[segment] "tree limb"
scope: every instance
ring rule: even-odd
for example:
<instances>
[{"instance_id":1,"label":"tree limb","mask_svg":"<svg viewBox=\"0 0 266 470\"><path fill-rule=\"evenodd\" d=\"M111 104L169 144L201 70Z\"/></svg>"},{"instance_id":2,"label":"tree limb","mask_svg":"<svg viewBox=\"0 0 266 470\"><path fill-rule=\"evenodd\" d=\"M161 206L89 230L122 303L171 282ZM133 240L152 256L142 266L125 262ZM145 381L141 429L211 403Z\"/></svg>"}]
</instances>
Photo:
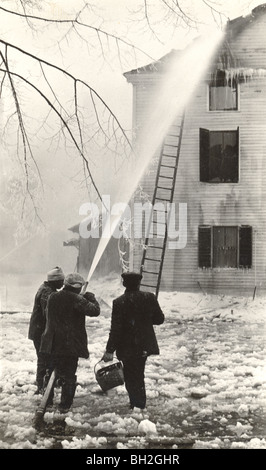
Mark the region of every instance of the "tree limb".
<instances>
[{"instance_id":1,"label":"tree limb","mask_svg":"<svg viewBox=\"0 0 266 470\"><path fill-rule=\"evenodd\" d=\"M120 43L130 48L134 51L137 51L144 55L148 58L154 61L155 59L146 52L132 43L120 37L106 31L102 29L82 22L78 19L81 13L81 10L76 16L76 18L72 19L54 19L31 15L26 13L24 8L24 14L11 10L7 9L1 6L0 5L0 10L13 15L18 16L27 20L31 19L32 20L40 21L51 24L71 24L71 26L77 25L81 27L89 29L95 32L101 44L100 35L113 39L118 43Z\"/></svg>"},{"instance_id":2,"label":"tree limb","mask_svg":"<svg viewBox=\"0 0 266 470\"><path fill-rule=\"evenodd\" d=\"M101 201L102 201L101 195L97 187L89 167L89 163L85 156L76 139L67 122L46 95L38 88L32 83L24 77L14 72L8 72L11 77L13 76L18 78L24 82L36 91L46 102L59 118L59 119L67 131L71 138L71 139L82 158L85 164L91 181L95 189L97 194ZM0 72L4 72L6 71L0 68Z\"/></svg>"},{"instance_id":3,"label":"tree limb","mask_svg":"<svg viewBox=\"0 0 266 470\"><path fill-rule=\"evenodd\" d=\"M90 90L90 92L93 96L98 98L98 100L102 103L104 107L109 113L117 124L132 152L133 150L131 143L118 119L107 104L96 91L96 90L89 85L85 81L78 79L66 70L58 66L40 58L12 44L7 42L0 39L0 43L4 44L5 46L9 47L18 51L22 54L27 56L39 62L57 70L66 76L70 78L73 82L80 83Z\"/></svg>"},{"instance_id":4,"label":"tree limb","mask_svg":"<svg viewBox=\"0 0 266 470\"><path fill-rule=\"evenodd\" d=\"M41 183L42 185L42 180L38 166L34 158L29 141L28 140L27 134L24 123L23 117L20 106L14 83L12 77L12 73L9 68L7 56L7 47L6 50L5 57L1 50L0 55L5 66L5 70L0 70L7 74L10 84L13 97L15 103L16 111L18 118L20 132L22 137L24 158L24 168L26 179L26 190L29 195L33 205L35 213L40 222L43 223L38 213L37 208L34 202L34 198L31 192L29 185L28 160L27 162L27 147L32 159L36 167L39 177ZM25 195L23 207L26 199Z\"/></svg>"}]
</instances>

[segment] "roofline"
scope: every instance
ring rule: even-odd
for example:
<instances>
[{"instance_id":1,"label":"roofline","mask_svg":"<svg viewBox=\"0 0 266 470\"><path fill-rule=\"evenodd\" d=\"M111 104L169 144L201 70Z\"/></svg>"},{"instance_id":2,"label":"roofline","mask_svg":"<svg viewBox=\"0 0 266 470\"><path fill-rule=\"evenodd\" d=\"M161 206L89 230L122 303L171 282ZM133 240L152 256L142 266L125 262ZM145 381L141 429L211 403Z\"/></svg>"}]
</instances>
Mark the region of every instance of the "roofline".
<instances>
[{"instance_id":1,"label":"roofline","mask_svg":"<svg viewBox=\"0 0 266 470\"><path fill-rule=\"evenodd\" d=\"M178 54L182 55L191 44L191 43L183 49L173 49L167 54L163 56L158 60L141 67L128 71L123 74L128 82L137 81L136 76L141 75L141 80L146 74L147 78L151 76L151 73L153 77L155 73L162 74L164 64L167 63L168 58L171 58L173 54ZM225 27L225 38L224 45L226 42L226 35L230 39L235 37L242 32L245 27L249 25L254 19L261 15L266 14L266 3L262 3L264 4L259 5L252 10L251 13L245 16L240 16L228 21ZM193 40L197 40L197 38Z\"/></svg>"}]
</instances>

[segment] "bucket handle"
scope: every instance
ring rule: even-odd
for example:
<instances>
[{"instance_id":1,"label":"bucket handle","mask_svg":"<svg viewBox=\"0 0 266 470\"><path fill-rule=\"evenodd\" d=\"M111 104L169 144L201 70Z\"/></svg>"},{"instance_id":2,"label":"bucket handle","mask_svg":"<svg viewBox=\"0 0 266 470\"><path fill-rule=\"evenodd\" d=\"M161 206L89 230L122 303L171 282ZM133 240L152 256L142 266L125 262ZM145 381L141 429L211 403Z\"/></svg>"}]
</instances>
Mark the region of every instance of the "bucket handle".
<instances>
[{"instance_id":1,"label":"bucket handle","mask_svg":"<svg viewBox=\"0 0 266 470\"><path fill-rule=\"evenodd\" d=\"M94 372L96 372L96 366L100 363L102 362L107 365L110 364L110 365L113 364L114 360L116 362L120 362L122 365L122 361L121 361L115 356L112 361L110 361L104 362L101 358L94 366Z\"/></svg>"}]
</instances>

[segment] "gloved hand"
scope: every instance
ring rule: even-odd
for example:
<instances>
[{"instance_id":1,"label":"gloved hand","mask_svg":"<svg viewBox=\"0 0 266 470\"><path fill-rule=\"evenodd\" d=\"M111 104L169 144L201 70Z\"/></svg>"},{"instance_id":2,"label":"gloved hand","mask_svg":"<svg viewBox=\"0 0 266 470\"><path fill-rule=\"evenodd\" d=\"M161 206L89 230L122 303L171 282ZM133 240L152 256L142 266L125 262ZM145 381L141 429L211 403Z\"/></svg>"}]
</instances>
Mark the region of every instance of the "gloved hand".
<instances>
[{"instance_id":1,"label":"gloved hand","mask_svg":"<svg viewBox=\"0 0 266 470\"><path fill-rule=\"evenodd\" d=\"M101 360L105 361L103 362L108 362L113 360L113 353L109 353L105 351L105 352Z\"/></svg>"},{"instance_id":2,"label":"gloved hand","mask_svg":"<svg viewBox=\"0 0 266 470\"><path fill-rule=\"evenodd\" d=\"M93 293L89 292L85 292L85 294L83 294L83 297L87 300L91 302L95 302L96 300L95 295Z\"/></svg>"}]
</instances>

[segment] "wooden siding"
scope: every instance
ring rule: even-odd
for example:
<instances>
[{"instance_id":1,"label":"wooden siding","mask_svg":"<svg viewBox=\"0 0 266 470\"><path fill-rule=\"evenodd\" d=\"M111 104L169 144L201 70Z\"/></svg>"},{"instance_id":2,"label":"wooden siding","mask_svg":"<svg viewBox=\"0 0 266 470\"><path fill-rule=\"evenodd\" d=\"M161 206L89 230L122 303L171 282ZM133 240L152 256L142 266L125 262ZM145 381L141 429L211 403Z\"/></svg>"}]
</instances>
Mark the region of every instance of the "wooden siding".
<instances>
[{"instance_id":1,"label":"wooden siding","mask_svg":"<svg viewBox=\"0 0 266 470\"><path fill-rule=\"evenodd\" d=\"M265 291L266 281L266 250L265 246L266 232L266 164L266 78L260 77L239 85L239 109L235 111L208 111L208 88L205 80L199 84L187 108L174 199L175 204L182 202L187 204L188 215L187 238L187 246L181 250L167 250L164 263L161 288L168 290L189 290L202 289L207 292L216 292L225 293L236 292L252 296L255 285L258 293ZM253 227L252 258L252 269L221 268L205 269L198 268L198 225L249 225ZM239 126L240 140L239 169L240 178L238 183L200 183L199 178L199 131L201 127L211 130L236 130ZM257 23L253 22L240 34L230 46L234 49L234 54L244 58L248 67L266 68L265 27L265 13ZM144 122L148 119L150 106L154 103L154 83L159 79L155 74L132 77L135 90L135 114L134 121L137 129L141 129ZM152 197L159 149L141 183L144 191ZM134 269L139 269L141 258L140 244L136 241L133 257Z\"/></svg>"},{"instance_id":2,"label":"wooden siding","mask_svg":"<svg viewBox=\"0 0 266 470\"><path fill-rule=\"evenodd\" d=\"M249 23L249 25L240 32L235 39L233 34L231 40L229 36L230 48L233 56L237 57L240 66L257 69L266 69L266 40L265 36L266 26L266 13L260 15L258 14L253 16L253 19Z\"/></svg>"}]
</instances>

